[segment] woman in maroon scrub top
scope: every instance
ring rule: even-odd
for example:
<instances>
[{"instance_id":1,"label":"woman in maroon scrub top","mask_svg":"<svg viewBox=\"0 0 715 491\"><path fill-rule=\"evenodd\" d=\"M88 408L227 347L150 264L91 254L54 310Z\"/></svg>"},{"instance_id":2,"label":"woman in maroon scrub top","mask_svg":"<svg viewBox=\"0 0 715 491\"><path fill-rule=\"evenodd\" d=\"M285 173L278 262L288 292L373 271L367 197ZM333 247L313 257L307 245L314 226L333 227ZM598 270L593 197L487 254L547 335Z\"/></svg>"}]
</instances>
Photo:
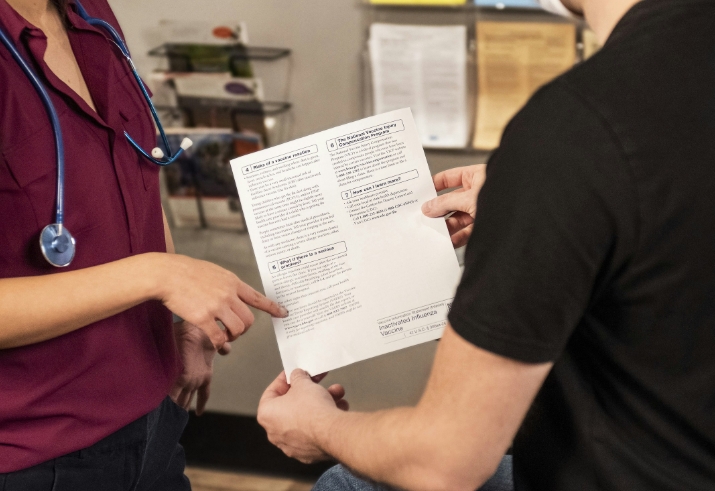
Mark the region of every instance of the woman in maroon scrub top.
<instances>
[{"instance_id":1,"label":"woman in maroon scrub top","mask_svg":"<svg viewBox=\"0 0 715 491\"><path fill-rule=\"evenodd\" d=\"M215 265L174 254L172 241L161 209L157 166L142 159L123 136L126 129L144 148L154 148L154 127L142 95L117 47L107 39L106 33L90 26L77 15L74 0L0 0L0 25L44 83L59 114L66 150L65 223L77 240L77 255L69 268L57 270L44 261L39 246L39 232L54 219L57 171L52 128L38 94L5 47L0 45L0 490L182 490L191 488L183 473L183 452L178 443L193 395L198 392L198 410L204 408L211 372L206 362L220 349L223 353L255 320L247 304L283 318L287 312L239 280L235 275ZM84 0L87 12L120 29L106 0ZM171 311L187 321L173 326Z\"/></svg>"}]
</instances>

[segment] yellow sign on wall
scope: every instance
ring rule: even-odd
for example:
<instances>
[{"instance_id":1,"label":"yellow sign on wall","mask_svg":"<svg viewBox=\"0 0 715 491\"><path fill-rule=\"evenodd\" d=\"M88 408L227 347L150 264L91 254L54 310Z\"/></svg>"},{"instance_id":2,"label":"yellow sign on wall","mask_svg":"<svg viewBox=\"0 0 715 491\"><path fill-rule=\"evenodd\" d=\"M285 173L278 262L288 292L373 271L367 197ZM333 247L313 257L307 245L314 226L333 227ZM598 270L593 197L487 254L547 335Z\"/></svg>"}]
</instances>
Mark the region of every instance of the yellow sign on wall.
<instances>
[{"instance_id":1,"label":"yellow sign on wall","mask_svg":"<svg viewBox=\"0 0 715 491\"><path fill-rule=\"evenodd\" d=\"M490 150L498 147L505 127L512 118L540 87L574 66L576 59L576 25L569 23L514 22L482 21L477 23L477 65L479 86L476 116L476 133L473 145L476 149Z\"/></svg>"},{"instance_id":2,"label":"yellow sign on wall","mask_svg":"<svg viewBox=\"0 0 715 491\"><path fill-rule=\"evenodd\" d=\"M412 5L433 5L437 6L444 5L448 6L459 5L465 5L467 2L467 0L369 0L369 3L373 4Z\"/></svg>"}]
</instances>

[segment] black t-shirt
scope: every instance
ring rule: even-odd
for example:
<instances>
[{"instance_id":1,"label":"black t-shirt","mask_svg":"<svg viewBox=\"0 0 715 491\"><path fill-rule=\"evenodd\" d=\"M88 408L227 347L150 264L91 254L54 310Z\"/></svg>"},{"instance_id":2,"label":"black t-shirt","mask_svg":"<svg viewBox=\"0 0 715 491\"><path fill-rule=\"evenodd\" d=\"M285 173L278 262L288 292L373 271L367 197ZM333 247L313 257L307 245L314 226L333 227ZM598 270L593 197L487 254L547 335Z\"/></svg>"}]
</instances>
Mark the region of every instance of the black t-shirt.
<instances>
[{"instance_id":1,"label":"black t-shirt","mask_svg":"<svg viewBox=\"0 0 715 491\"><path fill-rule=\"evenodd\" d=\"M474 231L467 249L465 273L449 318L454 328L465 340L492 352L527 363L556 362L514 442L515 479L517 490L629 490L715 490L715 0L644 0L623 17L605 46L597 55L539 91L507 128L501 145L488 164L487 179L479 197Z\"/></svg>"}]
</instances>

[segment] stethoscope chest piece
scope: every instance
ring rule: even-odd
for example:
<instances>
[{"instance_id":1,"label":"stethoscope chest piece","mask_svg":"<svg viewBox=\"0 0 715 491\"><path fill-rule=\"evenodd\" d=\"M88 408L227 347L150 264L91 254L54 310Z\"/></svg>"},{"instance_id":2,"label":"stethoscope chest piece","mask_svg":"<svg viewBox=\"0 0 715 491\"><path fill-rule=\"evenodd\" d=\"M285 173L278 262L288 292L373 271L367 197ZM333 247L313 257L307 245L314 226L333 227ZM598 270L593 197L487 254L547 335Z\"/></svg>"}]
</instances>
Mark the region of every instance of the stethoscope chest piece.
<instances>
[{"instance_id":1,"label":"stethoscope chest piece","mask_svg":"<svg viewBox=\"0 0 715 491\"><path fill-rule=\"evenodd\" d=\"M50 264L57 267L64 267L69 266L75 255L75 247L76 243L74 238L66 228L57 224L50 224L43 229L40 238L40 247L43 255Z\"/></svg>"}]
</instances>

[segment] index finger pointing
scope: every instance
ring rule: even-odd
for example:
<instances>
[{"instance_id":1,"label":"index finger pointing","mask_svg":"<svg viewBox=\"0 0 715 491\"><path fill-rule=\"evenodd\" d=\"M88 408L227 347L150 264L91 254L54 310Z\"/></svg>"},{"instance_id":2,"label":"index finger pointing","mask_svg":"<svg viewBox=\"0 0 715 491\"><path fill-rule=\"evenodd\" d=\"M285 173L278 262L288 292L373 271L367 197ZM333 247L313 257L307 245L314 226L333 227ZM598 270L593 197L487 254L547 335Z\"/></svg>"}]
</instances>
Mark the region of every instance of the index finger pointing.
<instances>
[{"instance_id":1,"label":"index finger pointing","mask_svg":"<svg viewBox=\"0 0 715 491\"><path fill-rule=\"evenodd\" d=\"M242 282L239 292L239 298L245 303L268 313L277 318L284 318L288 316L288 311L286 309L275 302L269 299L259 292Z\"/></svg>"}]
</instances>

